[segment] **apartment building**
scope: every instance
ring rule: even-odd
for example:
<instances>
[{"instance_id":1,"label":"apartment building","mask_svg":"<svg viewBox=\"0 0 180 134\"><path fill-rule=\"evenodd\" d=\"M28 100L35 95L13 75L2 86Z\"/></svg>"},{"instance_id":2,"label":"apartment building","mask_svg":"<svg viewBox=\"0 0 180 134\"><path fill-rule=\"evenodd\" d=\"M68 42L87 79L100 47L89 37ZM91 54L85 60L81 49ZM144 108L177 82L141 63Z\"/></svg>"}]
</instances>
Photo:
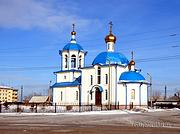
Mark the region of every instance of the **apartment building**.
<instances>
[{"instance_id":1,"label":"apartment building","mask_svg":"<svg viewBox=\"0 0 180 134\"><path fill-rule=\"evenodd\" d=\"M18 98L18 90L11 87L5 86L0 86L0 102L4 103L5 102L17 102Z\"/></svg>"}]
</instances>

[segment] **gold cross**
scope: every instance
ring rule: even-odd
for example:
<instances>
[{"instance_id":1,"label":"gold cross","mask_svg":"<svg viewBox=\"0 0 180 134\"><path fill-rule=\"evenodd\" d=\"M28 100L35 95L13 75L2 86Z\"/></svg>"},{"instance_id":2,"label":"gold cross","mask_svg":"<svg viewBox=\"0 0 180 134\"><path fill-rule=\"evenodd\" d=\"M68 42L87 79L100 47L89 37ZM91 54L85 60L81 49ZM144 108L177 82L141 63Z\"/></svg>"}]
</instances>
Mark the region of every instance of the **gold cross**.
<instances>
[{"instance_id":1,"label":"gold cross","mask_svg":"<svg viewBox=\"0 0 180 134\"><path fill-rule=\"evenodd\" d=\"M134 54L132 50L131 54L131 58L133 61L134 57Z\"/></svg>"},{"instance_id":2,"label":"gold cross","mask_svg":"<svg viewBox=\"0 0 180 134\"><path fill-rule=\"evenodd\" d=\"M112 31L112 25L113 27L112 21L109 22L110 27L110 31L109 31L111 35Z\"/></svg>"},{"instance_id":3,"label":"gold cross","mask_svg":"<svg viewBox=\"0 0 180 134\"><path fill-rule=\"evenodd\" d=\"M76 24L72 24L73 30L74 32L75 25Z\"/></svg>"}]
</instances>

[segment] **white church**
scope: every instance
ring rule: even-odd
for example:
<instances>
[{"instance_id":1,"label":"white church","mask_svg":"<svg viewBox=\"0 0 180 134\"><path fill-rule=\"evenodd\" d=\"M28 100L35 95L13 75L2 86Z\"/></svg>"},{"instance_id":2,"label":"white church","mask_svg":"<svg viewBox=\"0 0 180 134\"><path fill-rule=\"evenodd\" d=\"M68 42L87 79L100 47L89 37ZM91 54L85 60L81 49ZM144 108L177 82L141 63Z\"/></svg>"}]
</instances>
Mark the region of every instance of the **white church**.
<instances>
[{"instance_id":1,"label":"white church","mask_svg":"<svg viewBox=\"0 0 180 134\"><path fill-rule=\"evenodd\" d=\"M127 108L131 105L136 106L147 106L148 100L148 83L145 79L135 67L135 62L133 59L133 51L132 53L132 57L130 61L122 54L115 51L116 36L112 32L112 23L110 23L110 29L109 33L105 38L106 46L107 50L98 54L92 62L92 66L85 66L85 57L87 53L82 46L77 43L76 38L76 33L73 26L73 30L71 33L71 40L62 50L58 51L61 56L61 71L54 72L56 76L56 84L52 85L53 95L53 103L67 105L118 105L122 108Z\"/></svg>"}]
</instances>

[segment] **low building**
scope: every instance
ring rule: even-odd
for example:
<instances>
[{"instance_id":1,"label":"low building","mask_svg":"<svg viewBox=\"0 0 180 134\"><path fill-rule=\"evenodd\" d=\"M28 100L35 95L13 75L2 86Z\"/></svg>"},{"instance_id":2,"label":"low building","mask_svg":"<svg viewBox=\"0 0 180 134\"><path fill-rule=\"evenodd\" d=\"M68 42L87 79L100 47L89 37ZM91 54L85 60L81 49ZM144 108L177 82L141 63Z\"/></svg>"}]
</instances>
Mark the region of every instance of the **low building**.
<instances>
[{"instance_id":1,"label":"low building","mask_svg":"<svg viewBox=\"0 0 180 134\"><path fill-rule=\"evenodd\" d=\"M48 96L34 96L30 99L29 103L32 104L32 103L37 104L50 104L50 97Z\"/></svg>"},{"instance_id":2,"label":"low building","mask_svg":"<svg viewBox=\"0 0 180 134\"><path fill-rule=\"evenodd\" d=\"M4 103L5 102L17 102L18 98L18 90L11 87L5 86L0 86L0 102Z\"/></svg>"}]
</instances>

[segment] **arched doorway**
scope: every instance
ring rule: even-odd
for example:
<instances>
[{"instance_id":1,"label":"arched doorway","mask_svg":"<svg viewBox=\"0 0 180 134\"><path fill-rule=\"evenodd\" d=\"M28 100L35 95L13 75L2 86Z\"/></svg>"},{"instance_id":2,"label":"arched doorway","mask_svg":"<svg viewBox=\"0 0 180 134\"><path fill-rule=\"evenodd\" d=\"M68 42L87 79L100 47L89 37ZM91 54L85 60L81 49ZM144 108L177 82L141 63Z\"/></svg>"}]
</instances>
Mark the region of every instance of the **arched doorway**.
<instances>
[{"instance_id":1,"label":"arched doorway","mask_svg":"<svg viewBox=\"0 0 180 134\"><path fill-rule=\"evenodd\" d=\"M97 86L95 89L96 89L95 92L95 105L101 105L102 103L102 95L100 90Z\"/></svg>"}]
</instances>

